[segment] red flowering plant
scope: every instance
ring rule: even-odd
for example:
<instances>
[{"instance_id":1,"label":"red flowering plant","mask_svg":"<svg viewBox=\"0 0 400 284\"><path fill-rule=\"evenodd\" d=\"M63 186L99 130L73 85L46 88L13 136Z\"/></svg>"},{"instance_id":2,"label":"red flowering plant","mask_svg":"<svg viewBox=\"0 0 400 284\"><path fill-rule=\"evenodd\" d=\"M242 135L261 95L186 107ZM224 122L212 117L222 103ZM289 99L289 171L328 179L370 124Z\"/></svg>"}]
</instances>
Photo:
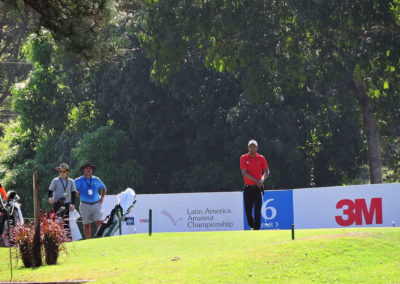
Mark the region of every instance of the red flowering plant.
<instances>
[{"instance_id":1,"label":"red flowering plant","mask_svg":"<svg viewBox=\"0 0 400 284\"><path fill-rule=\"evenodd\" d=\"M58 217L55 213L42 213L40 220L40 233L41 245L43 245L45 253L45 259L47 264L56 264L60 251L67 251L63 243L69 240L63 227L63 219ZM11 244L18 248L20 253L16 255L21 258L25 267L34 267L33 248L35 229L34 223L30 223L23 225L19 225L11 229Z\"/></svg>"},{"instance_id":2,"label":"red flowering plant","mask_svg":"<svg viewBox=\"0 0 400 284\"><path fill-rule=\"evenodd\" d=\"M11 229L11 243L18 247L20 253L19 255L22 259L23 263L25 267L33 267L34 265L33 253L34 233L34 226L31 222L30 224L20 225L16 226Z\"/></svg>"},{"instance_id":3,"label":"red flowering plant","mask_svg":"<svg viewBox=\"0 0 400 284\"><path fill-rule=\"evenodd\" d=\"M46 214L42 214L41 219L41 238L43 246L44 246L46 263L50 265L55 263L56 265L60 250L66 252L66 249L63 243L69 240L63 227L63 219L58 217L55 213L48 213Z\"/></svg>"}]
</instances>

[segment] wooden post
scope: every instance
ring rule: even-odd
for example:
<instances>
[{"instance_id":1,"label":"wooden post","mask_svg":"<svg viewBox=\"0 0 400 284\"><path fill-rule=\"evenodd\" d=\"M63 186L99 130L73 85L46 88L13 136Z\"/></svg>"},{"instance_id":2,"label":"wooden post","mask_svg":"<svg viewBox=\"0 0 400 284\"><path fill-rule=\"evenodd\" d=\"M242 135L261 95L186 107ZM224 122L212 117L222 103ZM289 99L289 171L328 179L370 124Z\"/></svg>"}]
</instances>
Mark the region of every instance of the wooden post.
<instances>
[{"instance_id":1,"label":"wooden post","mask_svg":"<svg viewBox=\"0 0 400 284\"><path fill-rule=\"evenodd\" d=\"M34 266L37 267L42 265L41 249L40 240L40 212L39 191L39 178L38 174L37 169L35 169L33 175L33 190L34 212L34 218L35 230L34 235L33 254L33 258Z\"/></svg>"}]
</instances>

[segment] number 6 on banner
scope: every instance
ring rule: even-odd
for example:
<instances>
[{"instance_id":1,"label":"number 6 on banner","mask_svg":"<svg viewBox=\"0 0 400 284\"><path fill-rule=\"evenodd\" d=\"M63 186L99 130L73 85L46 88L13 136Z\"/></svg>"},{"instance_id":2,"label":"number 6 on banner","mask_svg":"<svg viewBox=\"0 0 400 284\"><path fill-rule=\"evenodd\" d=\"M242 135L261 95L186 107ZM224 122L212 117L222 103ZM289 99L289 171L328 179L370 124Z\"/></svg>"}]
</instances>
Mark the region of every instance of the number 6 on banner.
<instances>
[{"instance_id":1,"label":"number 6 on banner","mask_svg":"<svg viewBox=\"0 0 400 284\"><path fill-rule=\"evenodd\" d=\"M261 211L262 215L263 218L267 220L271 220L275 218L277 214L277 212L276 208L271 206L267 207L268 203L274 201L274 199L272 198L263 203ZM271 213L270 217L269 215L268 217L267 214L268 209Z\"/></svg>"}]
</instances>

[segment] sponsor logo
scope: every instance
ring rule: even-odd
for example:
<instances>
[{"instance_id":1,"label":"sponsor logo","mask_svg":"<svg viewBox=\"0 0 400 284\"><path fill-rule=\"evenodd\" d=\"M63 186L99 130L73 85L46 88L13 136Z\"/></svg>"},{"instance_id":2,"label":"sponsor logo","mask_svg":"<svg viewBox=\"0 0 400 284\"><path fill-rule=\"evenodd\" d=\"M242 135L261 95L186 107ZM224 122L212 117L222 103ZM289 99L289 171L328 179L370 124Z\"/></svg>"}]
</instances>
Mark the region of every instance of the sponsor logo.
<instances>
[{"instance_id":1,"label":"sponsor logo","mask_svg":"<svg viewBox=\"0 0 400 284\"><path fill-rule=\"evenodd\" d=\"M164 210L160 212L161 214L165 216L172 222L174 226L176 226L178 222L183 220L183 218L181 218L175 219L168 211Z\"/></svg>"},{"instance_id":2,"label":"sponsor logo","mask_svg":"<svg viewBox=\"0 0 400 284\"><path fill-rule=\"evenodd\" d=\"M341 226L349 226L354 224L359 225L363 225L363 219L365 220L365 224L369 225L373 224L373 220L375 215L375 224L383 224L382 209L382 198L371 198L369 209L369 211L365 199L357 199L353 200L347 199L340 200L336 205L336 209L342 209L343 211L342 216L335 216L336 223Z\"/></svg>"},{"instance_id":3,"label":"sponsor logo","mask_svg":"<svg viewBox=\"0 0 400 284\"><path fill-rule=\"evenodd\" d=\"M149 223L149 219L147 218L141 218L140 220L139 218L139 223Z\"/></svg>"},{"instance_id":4,"label":"sponsor logo","mask_svg":"<svg viewBox=\"0 0 400 284\"><path fill-rule=\"evenodd\" d=\"M126 219L126 223L129 227L129 224L131 226L135 224L134 219L134 217L127 217Z\"/></svg>"}]
</instances>

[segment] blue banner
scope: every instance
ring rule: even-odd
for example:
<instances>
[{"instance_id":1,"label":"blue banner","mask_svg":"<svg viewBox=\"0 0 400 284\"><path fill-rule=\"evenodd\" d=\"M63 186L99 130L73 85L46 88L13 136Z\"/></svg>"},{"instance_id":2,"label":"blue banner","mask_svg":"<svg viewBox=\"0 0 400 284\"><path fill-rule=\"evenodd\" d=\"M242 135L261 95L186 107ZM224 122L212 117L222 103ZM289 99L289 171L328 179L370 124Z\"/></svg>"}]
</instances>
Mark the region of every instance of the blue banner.
<instances>
[{"instance_id":1,"label":"blue banner","mask_svg":"<svg viewBox=\"0 0 400 284\"><path fill-rule=\"evenodd\" d=\"M134 218L135 217L126 217L126 225L131 226L135 225Z\"/></svg>"},{"instance_id":2,"label":"blue banner","mask_svg":"<svg viewBox=\"0 0 400 284\"><path fill-rule=\"evenodd\" d=\"M293 212L293 190L283 190L281 191L265 191L262 203L261 214L261 223L260 230L281 229L290 229L294 221ZM244 229L249 230L250 228L247 222L246 213L244 212Z\"/></svg>"}]
</instances>

